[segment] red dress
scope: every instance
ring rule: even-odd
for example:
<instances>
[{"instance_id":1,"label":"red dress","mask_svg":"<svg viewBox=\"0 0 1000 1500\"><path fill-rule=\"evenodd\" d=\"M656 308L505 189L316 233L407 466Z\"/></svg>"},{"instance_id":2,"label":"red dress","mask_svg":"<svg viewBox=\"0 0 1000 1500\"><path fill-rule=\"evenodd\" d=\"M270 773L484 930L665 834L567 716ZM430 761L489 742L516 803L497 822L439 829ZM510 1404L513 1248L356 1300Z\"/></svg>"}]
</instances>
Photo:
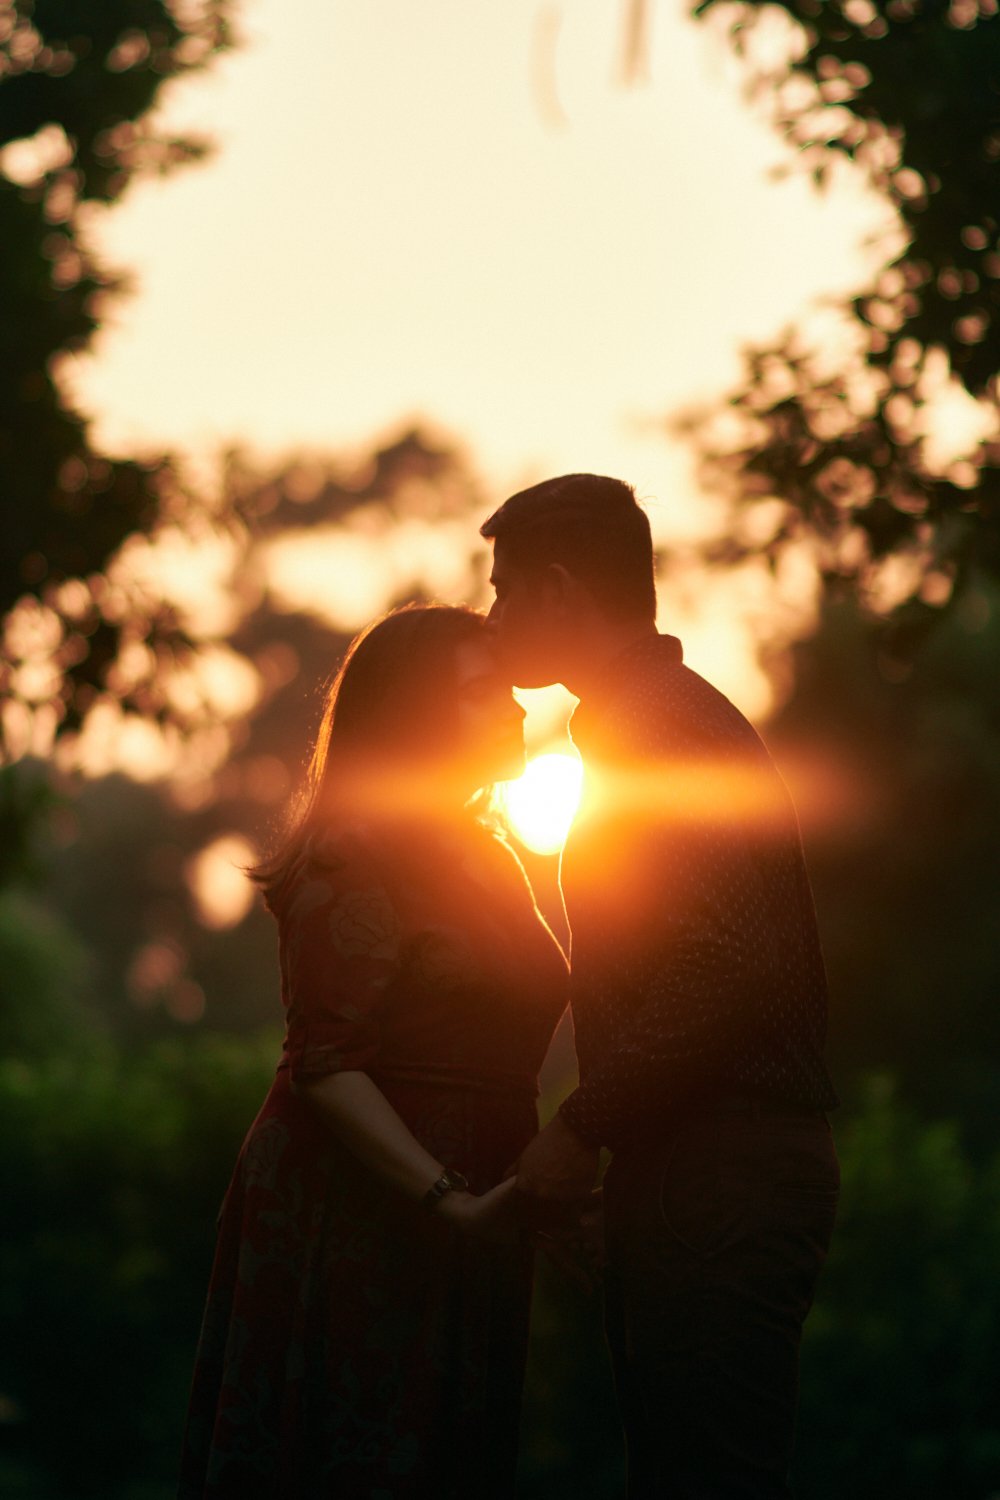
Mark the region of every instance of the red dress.
<instances>
[{"instance_id":1,"label":"red dress","mask_svg":"<svg viewBox=\"0 0 1000 1500\"><path fill-rule=\"evenodd\" d=\"M517 858L493 835L476 823L450 842L434 839L404 850L363 829L312 841L275 898L287 1033L277 1077L243 1145L220 1217L219 1236L195 1371L182 1463L180 1500L325 1500L508 1496L513 1493L519 1407L526 1349L531 1260L527 1244L514 1253L463 1241L446 1223L376 1181L307 1110L291 1084L343 1069L363 1069L376 1082L418 1140L443 1164L464 1173L477 1193L495 1185L536 1131L537 1072L566 1000L566 967L561 951L539 917Z\"/></svg>"}]
</instances>

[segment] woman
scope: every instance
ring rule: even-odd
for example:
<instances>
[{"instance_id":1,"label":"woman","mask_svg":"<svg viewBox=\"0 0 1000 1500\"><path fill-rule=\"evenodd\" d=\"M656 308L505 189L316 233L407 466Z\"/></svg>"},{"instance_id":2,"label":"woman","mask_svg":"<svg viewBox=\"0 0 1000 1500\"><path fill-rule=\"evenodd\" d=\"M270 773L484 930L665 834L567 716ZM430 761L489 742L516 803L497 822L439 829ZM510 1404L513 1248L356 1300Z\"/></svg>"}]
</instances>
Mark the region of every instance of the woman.
<instances>
[{"instance_id":1,"label":"woman","mask_svg":"<svg viewBox=\"0 0 1000 1500\"><path fill-rule=\"evenodd\" d=\"M537 1071L566 1000L566 961L538 913L518 860L469 805L476 791L523 768L523 712L498 674L482 617L469 610L423 605L391 613L356 639L328 696L301 813L272 857L253 872L278 923L286 1040L276 1079L244 1143L223 1209L185 1436L180 1497L251 1500L504 1496L512 1494L530 1286L530 1250L514 1223L514 1184L504 1176L536 1130Z\"/></svg>"}]
</instances>

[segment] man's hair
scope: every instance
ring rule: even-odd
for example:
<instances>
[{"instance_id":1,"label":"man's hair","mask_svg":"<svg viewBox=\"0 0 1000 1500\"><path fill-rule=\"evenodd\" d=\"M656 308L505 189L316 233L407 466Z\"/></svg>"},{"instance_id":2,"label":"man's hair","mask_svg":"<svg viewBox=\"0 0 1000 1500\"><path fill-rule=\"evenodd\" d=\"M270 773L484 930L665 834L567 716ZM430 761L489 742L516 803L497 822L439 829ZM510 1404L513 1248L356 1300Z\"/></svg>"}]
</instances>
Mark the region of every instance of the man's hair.
<instances>
[{"instance_id":1,"label":"man's hair","mask_svg":"<svg viewBox=\"0 0 1000 1500\"><path fill-rule=\"evenodd\" d=\"M511 496L481 527L481 536L502 543L514 566L524 572L537 572L552 564L559 564L588 587L598 605L615 618L656 620L653 546L648 518L635 499L634 489L621 480L589 474L570 474L542 482Z\"/></svg>"}]
</instances>

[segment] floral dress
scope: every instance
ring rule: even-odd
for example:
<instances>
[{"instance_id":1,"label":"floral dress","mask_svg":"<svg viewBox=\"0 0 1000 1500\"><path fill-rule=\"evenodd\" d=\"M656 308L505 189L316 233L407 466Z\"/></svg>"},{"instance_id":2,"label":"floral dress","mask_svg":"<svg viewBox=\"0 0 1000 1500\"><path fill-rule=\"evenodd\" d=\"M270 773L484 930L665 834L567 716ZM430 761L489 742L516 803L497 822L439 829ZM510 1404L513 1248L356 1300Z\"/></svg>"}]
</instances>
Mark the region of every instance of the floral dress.
<instances>
[{"instance_id":1,"label":"floral dress","mask_svg":"<svg viewBox=\"0 0 1000 1500\"><path fill-rule=\"evenodd\" d=\"M464 1240L442 1219L379 1183L307 1109L293 1085L347 1068L369 1073L418 1140L444 1165L464 1173L476 1193L496 1185L536 1131L537 1071L567 1000L564 956L539 916L522 870L508 846L478 823L459 835L405 848L361 828L311 841L272 901L278 921L286 1040L274 1083L244 1143L223 1207L185 1434L179 1500L263 1500L510 1496L513 1491L531 1276L530 1247L501 1249Z\"/></svg>"}]
</instances>

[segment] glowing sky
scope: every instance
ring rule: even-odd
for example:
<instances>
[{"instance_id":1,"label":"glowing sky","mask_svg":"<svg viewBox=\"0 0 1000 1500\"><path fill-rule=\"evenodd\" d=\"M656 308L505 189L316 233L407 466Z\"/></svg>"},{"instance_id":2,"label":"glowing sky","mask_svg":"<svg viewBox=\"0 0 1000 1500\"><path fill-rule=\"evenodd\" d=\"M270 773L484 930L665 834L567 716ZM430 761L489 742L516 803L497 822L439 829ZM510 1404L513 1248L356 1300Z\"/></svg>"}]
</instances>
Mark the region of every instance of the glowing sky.
<instances>
[{"instance_id":1,"label":"glowing sky","mask_svg":"<svg viewBox=\"0 0 1000 1500\"><path fill-rule=\"evenodd\" d=\"M107 262L130 269L137 291L117 307L90 355L71 368L69 388L95 419L95 440L116 452L166 445L200 458L235 440L268 455L303 447L359 451L409 418L423 417L466 446L489 494L568 468L616 473L635 483L660 535L699 529L702 503L691 485L685 450L656 428L667 412L724 390L737 376L740 344L770 337L818 297L857 288L872 258L862 239L885 222L885 210L844 170L823 198L800 176L776 183L768 170L785 158L780 140L742 99L743 74L718 26L688 21L682 0L654 4L648 81L626 90L619 83L623 7L596 0L245 0L241 46L204 75L166 89L163 121L213 136L219 149L210 164L136 186L117 208L94 216L92 234Z\"/></svg>"},{"instance_id":2,"label":"glowing sky","mask_svg":"<svg viewBox=\"0 0 1000 1500\"><path fill-rule=\"evenodd\" d=\"M681 0L655 6L649 82L626 91L616 82L622 10L606 0L576 0L561 7L514 0L245 0L242 48L165 93L164 120L214 136L219 149L211 164L139 186L98 224L97 241L110 261L132 269L139 292L117 310L78 385L108 444L168 441L184 448L240 437L272 451L296 444L355 446L409 414L426 414L463 439L500 488L525 469L611 468L652 492L673 472L660 439L642 442L629 427L731 380L740 342L769 336L817 294L851 289L863 274L862 235L880 220L878 207L847 183L821 199L804 179L769 181L767 167L783 158L778 138L740 99L741 73L718 29L686 20Z\"/></svg>"}]
</instances>

